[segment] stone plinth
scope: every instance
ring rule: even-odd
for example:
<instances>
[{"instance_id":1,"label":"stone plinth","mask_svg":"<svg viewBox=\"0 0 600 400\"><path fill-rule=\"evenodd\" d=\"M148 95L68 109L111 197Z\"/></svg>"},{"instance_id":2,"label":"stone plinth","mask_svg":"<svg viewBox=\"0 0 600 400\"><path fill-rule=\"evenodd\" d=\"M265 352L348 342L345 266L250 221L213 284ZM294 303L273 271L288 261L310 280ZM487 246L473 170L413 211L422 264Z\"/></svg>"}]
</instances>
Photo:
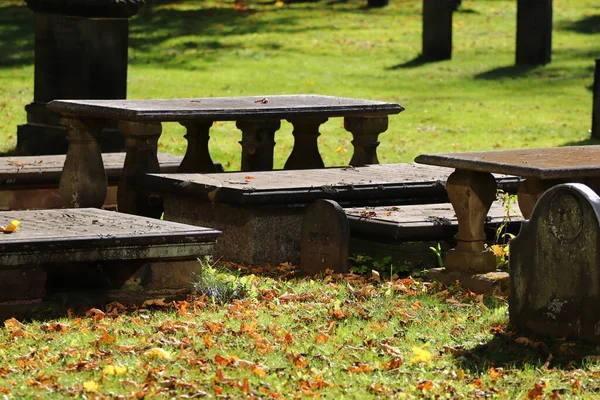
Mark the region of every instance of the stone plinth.
<instances>
[{"instance_id":1,"label":"stone plinth","mask_svg":"<svg viewBox=\"0 0 600 400\"><path fill-rule=\"evenodd\" d=\"M27 114L27 123L18 127L18 139L17 150L21 153L34 155L47 154L65 154L67 149L66 130L59 123L59 115L45 108L46 103L55 99L124 99L126 95L129 18L136 13L144 0L90 0L84 1L64 0L60 1L28 0L27 4L35 13L35 60L34 101L25 107ZM114 123L106 127L102 136L102 151L118 151L123 149L124 142Z\"/></svg>"},{"instance_id":2,"label":"stone plinth","mask_svg":"<svg viewBox=\"0 0 600 400\"><path fill-rule=\"evenodd\" d=\"M600 343L600 197L587 186L573 183L555 186L543 194L534 208L530 221L524 224L520 233L510 244L510 292L509 306L510 322L518 329L560 337L569 336Z\"/></svg>"}]
</instances>

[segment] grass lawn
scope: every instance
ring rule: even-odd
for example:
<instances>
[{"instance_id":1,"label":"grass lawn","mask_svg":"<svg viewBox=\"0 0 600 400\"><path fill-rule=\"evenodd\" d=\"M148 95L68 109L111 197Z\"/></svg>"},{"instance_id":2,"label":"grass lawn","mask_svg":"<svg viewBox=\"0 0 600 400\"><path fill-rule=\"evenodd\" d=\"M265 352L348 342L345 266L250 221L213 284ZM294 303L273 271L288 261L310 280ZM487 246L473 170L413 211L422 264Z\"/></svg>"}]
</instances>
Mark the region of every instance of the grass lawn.
<instances>
[{"instance_id":1,"label":"grass lawn","mask_svg":"<svg viewBox=\"0 0 600 400\"><path fill-rule=\"evenodd\" d=\"M151 398L247 397L280 399L316 397L357 399L387 397L392 398L597 398L600 388L600 357L596 346L560 339L541 339L512 331L507 325L506 298L480 296L454 288L445 288L410 278L378 283L355 275L325 275L315 279L295 278L293 267L284 264L266 271L247 269L232 274L214 270L200 280L199 295L218 280L238 288L238 298L220 304L203 295L172 304L148 303L140 308L126 310L119 304L109 304L101 310L92 309L85 315L72 315L68 318L23 323L13 319L5 321L0 333L0 392L14 397Z\"/></svg>"},{"instance_id":2,"label":"grass lawn","mask_svg":"<svg viewBox=\"0 0 600 400\"><path fill-rule=\"evenodd\" d=\"M463 1L462 9L454 15L454 52L452 61L423 64L413 62L420 52L421 0L392 1L388 8L365 10L360 0L335 1L251 1L248 11L237 11L231 3L220 0L199 1L163 1L151 11L143 11L131 21L128 98L156 98L313 93L400 102L407 111L390 118L390 130L381 135L380 160L385 163L408 162L420 153L510 148L560 146L590 142L593 69L599 32L600 6L593 0L558 2L554 5L553 62L545 66L534 68L514 68L516 10L514 1ZM33 99L33 16L20 0L2 0L0 16L0 125L0 151L8 150L16 145L16 127L25 121L24 106ZM351 155L350 134L344 131L341 119L332 119L323 126L320 147L326 165L346 165ZM232 122L215 125L211 149L215 160L223 163L228 170L240 169L240 134ZM182 126L166 123L160 151L182 154L185 149ZM280 168L291 151L293 141L290 124L285 122L276 136L276 167Z\"/></svg>"},{"instance_id":3,"label":"grass lawn","mask_svg":"<svg viewBox=\"0 0 600 400\"><path fill-rule=\"evenodd\" d=\"M239 298L220 303L200 294L175 304L152 303L129 310L115 303L82 315L27 321L8 320L0 330L0 392L9 397L157 398L161 397L354 398L382 397L413 398L598 398L600 394L600 353L597 346L561 339L540 338L512 331L508 323L506 298L483 296L406 277L389 282L375 282L355 275L298 278L292 266L283 265L266 270L232 265L231 272L213 275L243 289ZM144 10L131 21L128 98L155 98L314 93L399 102L407 111L390 118L390 130L381 135L380 160L385 163L408 162L420 153L511 148L559 146L590 143L593 68L600 36L600 6L592 0L554 2L553 63L538 68L514 68L515 1L466 0L454 19L454 58L450 61L422 64L415 62L420 51L420 0L395 0L385 9L365 10L362 1L251 1L248 9L236 10L231 2L218 0L192 1L164 1L151 10ZM17 126L26 121L24 106L33 100L33 17L21 0L0 0L0 153L15 147ZM345 165L351 157L350 134L344 131L341 119L332 119L323 126L319 144L326 165ZM214 158L230 170L240 169L240 133L231 122L215 124L211 148ZM182 126L166 123L160 151L182 154L185 150ZM281 168L292 147L291 125L285 122L276 136L276 166Z\"/></svg>"}]
</instances>

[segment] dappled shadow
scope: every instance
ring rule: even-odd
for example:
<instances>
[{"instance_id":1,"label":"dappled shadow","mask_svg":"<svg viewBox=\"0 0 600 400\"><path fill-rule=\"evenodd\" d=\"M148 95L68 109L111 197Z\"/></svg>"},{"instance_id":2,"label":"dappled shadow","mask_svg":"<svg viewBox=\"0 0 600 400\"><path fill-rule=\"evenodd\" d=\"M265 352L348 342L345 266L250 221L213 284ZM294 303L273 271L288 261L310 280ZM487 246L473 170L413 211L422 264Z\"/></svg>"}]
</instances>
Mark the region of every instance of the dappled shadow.
<instances>
[{"instance_id":1,"label":"dappled shadow","mask_svg":"<svg viewBox=\"0 0 600 400\"><path fill-rule=\"evenodd\" d=\"M28 9L25 5L3 5L0 2L0 55L0 68L5 67L11 67L34 64L34 13Z\"/></svg>"},{"instance_id":2,"label":"dappled shadow","mask_svg":"<svg viewBox=\"0 0 600 400\"><path fill-rule=\"evenodd\" d=\"M576 146L593 145L600 145L600 139L590 138L586 138L588 139L583 139L576 141L569 141L558 146L560 147Z\"/></svg>"},{"instance_id":3,"label":"dappled shadow","mask_svg":"<svg viewBox=\"0 0 600 400\"><path fill-rule=\"evenodd\" d=\"M475 75L474 78L477 79L491 80L498 79L513 78L513 79L526 76L528 74L537 67L531 66L514 66L510 66L500 67L481 73Z\"/></svg>"},{"instance_id":4,"label":"dappled shadow","mask_svg":"<svg viewBox=\"0 0 600 400\"><path fill-rule=\"evenodd\" d=\"M413 59L403 63L391 67L385 68L389 70L404 69L417 68L427 64L443 61L448 61L446 60L436 60L425 57L421 53Z\"/></svg>"},{"instance_id":5,"label":"dappled shadow","mask_svg":"<svg viewBox=\"0 0 600 400\"><path fill-rule=\"evenodd\" d=\"M563 30L575 32L585 34L596 34L600 33L600 14L596 15L588 16L577 21L564 21L557 24L557 28Z\"/></svg>"},{"instance_id":6,"label":"dappled shadow","mask_svg":"<svg viewBox=\"0 0 600 400\"><path fill-rule=\"evenodd\" d=\"M463 14L478 14L476 15L482 14L478 11L473 9L468 8L464 8L460 7L457 11L455 11L456 13Z\"/></svg>"},{"instance_id":7,"label":"dappled shadow","mask_svg":"<svg viewBox=\"0 0 600 400\"><path fill-rule=\"evenodd\" d=\"M561 338L537 337L533 335L518 334L513 332L495 334L493 339L468 350L457 348L447 349L455 358L460 368L472 370L485 371L492 367L508 369L521 369L528 366L534 369L539 368L554 368L564 370L573 370L581 368L592 359L600 355L600 351L596 345L578 340L566 340ZM516 341L517 338L523 338Z\"/></svg>"}]
</instances>

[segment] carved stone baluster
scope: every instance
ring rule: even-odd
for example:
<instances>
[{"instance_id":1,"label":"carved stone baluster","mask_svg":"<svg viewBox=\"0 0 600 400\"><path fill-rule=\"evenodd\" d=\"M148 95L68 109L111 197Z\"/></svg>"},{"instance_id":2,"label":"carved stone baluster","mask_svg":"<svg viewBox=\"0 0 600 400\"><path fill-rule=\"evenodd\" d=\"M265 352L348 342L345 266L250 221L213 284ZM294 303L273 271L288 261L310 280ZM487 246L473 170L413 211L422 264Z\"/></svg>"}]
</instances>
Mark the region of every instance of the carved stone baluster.
<instances>
[{"instance_id":1,"label":"carved stone baluster","mask_svg":"<svg viewBox=\"0 0 600 400\"><path fill-rule=\"evenodd\" d=\"M59 189L63 206L79 208L88 207L101 208L106 198L107 190L107 179L98 140L106 121L94 119L80 119L72 117L65 117L60 119L60 123L66 127L69 146L60 180Z\"/></svg>"},{"instance_id":2,"label":"carved stone baluster","mask_svg":"<svg viewBox=\"0 0 600 400\"><path fill-rule=\"evenodd\" d=\"M118 211L122 212L150 217L159 218L163 212L162 201L157 195L152 195L136 186L136 182L147 173L160 172L157 154L158 140L162 130L161 123L147 123L127 121L120 121L118 126L125 136L126 157L121 178L119 182L117 195Z\"/></svg>"},{"instance_id":3,"label":"carved stone baluster","mask_svg":"<svg viewBox=\"0 0 600 400\"><path fill-rule=\"evenodd\" d=\"M377 153L377 148L379 144L378 138L379 134L387 130L388 126L388 116L382 117L344 117L344 125L345 129L353 134L353 139L352 143L354 147L354 152L351 160L349 164L356 167L363 166L369 164L379 164Z\"/></svg>"},{"instance_id":4,"label":"carved stone baluster","mask_svg":"<svg viewBox=\"0 0 600 400\"><path fill-rule=\"evenodd\" d=\"M519 186L517 193L518 204L521 212L524 218L530 219L535 205L543 193L548 189L560 183L561 181L532 179L525 179Z\"/></svg>"},{"instance_id":5,"label":"carved stone baluster","mask_svg":"<svg viewBox=\"0 0 600 400\"><path fill-rule=\"evenodd\" d=\"M294 145L293 150L285 164L284 169L301 169L324 168L324 164L318 149L317 138L320 136L319 127L329 119L325 117L298 117L287 119L293 125Z\"/></svg>"},{"instance_id":6,"label":"carved stone baluster","mask_svg":"<svg viewBox=\"0 0 600 400\"><path fill-rule=\"evenodd\" d=\"M494 254L490 251L485 249L485 238L484 225L487 214L496 196L496 182L492 174L488 173L461 170L457 170L449 176L447 183L447 193L458 220L458 232L456 236L457 244L456 248L449 250L447 254L445 263L448 270L455 270L473 273L484 273L496 270L496 260Z\"/></svg>"},{"instance_id":7,"label":"carved stone baluster","mask_svg":"<svg viewBox=\"0 0 600 400\"><path fill-rule=\"evenodd\" d=\"M280 120L259 121L247 120L237 121L236 125L242 132L242 140L239 142L242 148L241 171L264 171L273 169L273 155L275 143L274 138L275 133L280 127Z\"/></svg>"},{"instance_id":8,"label":"carved stone baluster","mask_svg":"<svg viewBox=\"0 0 600 400\"><path fill-rule=\"evenodd\" d=\"M207 120L203 121L184 121L179 123L187 128L187 132L185 136L188 143L186 153L177 172L186 173L211 172L217 172L209 152L208 143L210 138L209 131L214 121Z\"/></svg>"}]
</instances>

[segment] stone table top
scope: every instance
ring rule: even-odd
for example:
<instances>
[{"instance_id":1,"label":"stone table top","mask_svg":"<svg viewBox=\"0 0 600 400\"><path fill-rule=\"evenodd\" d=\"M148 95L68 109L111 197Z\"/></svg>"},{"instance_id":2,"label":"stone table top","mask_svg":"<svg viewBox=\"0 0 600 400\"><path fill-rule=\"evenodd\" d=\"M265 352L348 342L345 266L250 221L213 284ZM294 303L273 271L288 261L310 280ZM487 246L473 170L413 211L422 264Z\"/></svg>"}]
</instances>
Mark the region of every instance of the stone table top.
<instances>
[{"instance_id":1,"label":"stone table top","mask_svg":"<svg viewBox=\"0 0 600 400\"><path fill-rule=\"evenodd\" d=\"M13 220L20 221L19 230L10 234L0 233L0 265L21 265L29 263L38 264L46 262L66 262L123 259L165 258L193 256L199 245L214 242L221 232L212 229L91 208L73 209L10 211L0 212L0 225L6 226Z\"/></svg>"},{"instance_id":2,"label":"stone table top","mask_svg":"<svg viewBox=\"0 0 600 400\"><path fill-rule=\"evenodd\" d=\"M226 97L152 100L55 100L48 103L47 108L65 115L71 115L118 120L143 121L181 121L197 119L228 121L248 119L284 119L299 116L321 116L325 117L348 116L381 116L400 113L405 108L395 103L318 95L271 95L265 96Z\"/></svg>"},{"instance_id":3,"label":"stone table top","mask_svg":"<svg viewBox=\"0 0 600 400\"><path fill-rule=\"evenodd\" d=\"M447 169L411 163L404 164L381 164L362 167L342 167L306 170L284 170L253 172L240 172L209 174L148 174L141 185L149 189L167 195L179 195L232 204L263 204L267 205L284 204L305 204L321 198L328 198L337 201L367 199L405 202L401 201L402 197L407 200L419 198L421 202L428 197L434 202L435 196L447 197L444 186L448 173ZM515 190L519 180L513 177L497 176L499 186L512 184Z\"/></svg>"},{"instance_id":4,"label":"stone table top","mask_svg":"<svg viewBox=\"0 0 600 400\"><path fill-rule=\"evenodd\" d=\"M415 158L415 162L419 163L458 169L513 175L522 177L546 180L553 179L564 179L600 176L600 146L581 146L546 148L506 150L435 154L424 154Z\"/></svg>"}]
</instances>

